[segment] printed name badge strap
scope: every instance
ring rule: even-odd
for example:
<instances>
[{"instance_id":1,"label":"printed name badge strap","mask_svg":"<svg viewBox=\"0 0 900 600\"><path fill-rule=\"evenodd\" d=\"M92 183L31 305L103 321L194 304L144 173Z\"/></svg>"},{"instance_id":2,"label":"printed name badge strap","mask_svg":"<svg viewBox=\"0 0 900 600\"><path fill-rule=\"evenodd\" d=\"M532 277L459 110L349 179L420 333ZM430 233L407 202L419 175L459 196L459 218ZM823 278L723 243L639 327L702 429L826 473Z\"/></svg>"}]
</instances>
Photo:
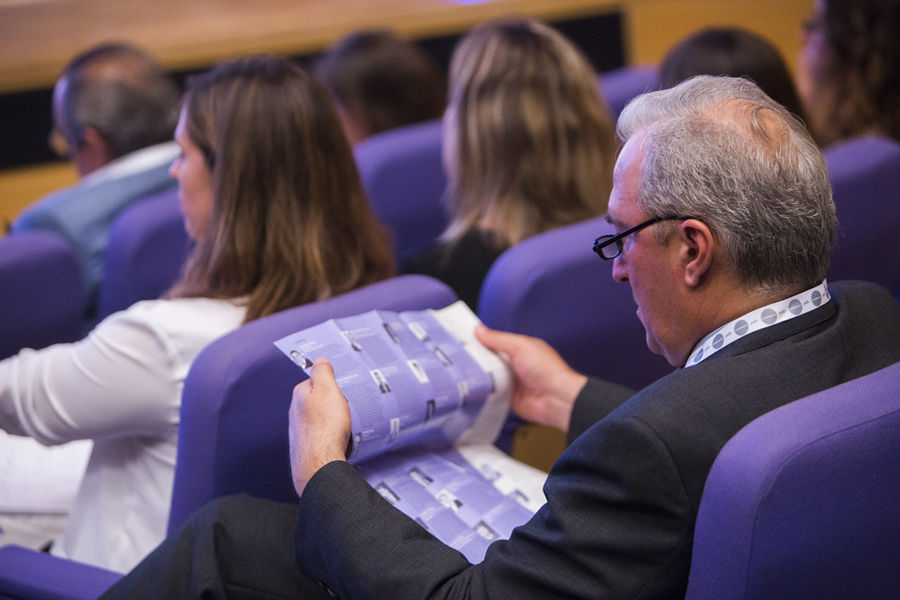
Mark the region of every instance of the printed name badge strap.
<instances>
[{"instance_id":1,"label":"printed name badge strap","mask_svg":"<svg viewBox=\"0 0 900 600\"><path fill-rule=\"evenodd\" d=\"M716 329L701 340L690 355L685 366L688 367L699 363L727 345L748 334L776 324L784 322L818 308L830 300L825 280L817 286L786 299L755 310Z\"/></svg>"}]
</instances>

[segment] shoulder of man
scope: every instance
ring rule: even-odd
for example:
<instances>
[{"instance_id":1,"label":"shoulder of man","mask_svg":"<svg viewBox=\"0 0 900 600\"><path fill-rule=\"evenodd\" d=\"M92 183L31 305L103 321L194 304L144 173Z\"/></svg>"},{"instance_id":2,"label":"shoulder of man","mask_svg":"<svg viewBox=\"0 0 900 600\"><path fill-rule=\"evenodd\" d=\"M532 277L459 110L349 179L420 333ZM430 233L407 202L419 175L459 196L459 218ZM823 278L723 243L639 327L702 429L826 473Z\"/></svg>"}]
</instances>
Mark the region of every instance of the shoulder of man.
<instances>
[{"instance_id":1,"label":"shoulder of man","mask_svg":"<svg viewBox=\"0 0 900 600\"><path fill-rule=\"evenodd\" d=\"M616 411L633 415L663 429L688 425L708 418L718 423L729 412L741 420L761 414L785 403L871 372L900 360L900 307L889 292L876 284L860 281L843 281L829 285L834 306L819 308L827 318L817 320L810 312L803 326L797 326L801 318L758 331L696 365L679 369L638 392Z\"/></svg>"}]
</instances>

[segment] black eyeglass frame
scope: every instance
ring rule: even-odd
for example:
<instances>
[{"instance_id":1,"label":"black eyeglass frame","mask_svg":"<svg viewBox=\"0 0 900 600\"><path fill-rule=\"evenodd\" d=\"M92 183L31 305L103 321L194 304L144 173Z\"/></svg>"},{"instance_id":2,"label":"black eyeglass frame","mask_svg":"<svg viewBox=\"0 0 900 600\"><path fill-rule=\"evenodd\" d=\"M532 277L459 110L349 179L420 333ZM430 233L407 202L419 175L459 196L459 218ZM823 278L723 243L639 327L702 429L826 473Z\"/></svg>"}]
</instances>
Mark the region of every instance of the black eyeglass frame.
<instances>
[{"instance_id":1,"label":"black eyeglass frame","mask_svg":"<svg viewBox=\"0 0 900 600\"><path fill-rule=\"evenodd\" d=\"M599 256L605 260L613 260L622 254L623 248L622 239L649 226L662 221L671 220L686 220L696 218L688 216L676 216L662 216L654 217L627 230L618 234L609 234L597 237L594 242L593 247L593 251ZM611 256L607 256L603 253L603 249L613 244L616 245L617 251L615 255Z\"/></svg>"}]
</instances>

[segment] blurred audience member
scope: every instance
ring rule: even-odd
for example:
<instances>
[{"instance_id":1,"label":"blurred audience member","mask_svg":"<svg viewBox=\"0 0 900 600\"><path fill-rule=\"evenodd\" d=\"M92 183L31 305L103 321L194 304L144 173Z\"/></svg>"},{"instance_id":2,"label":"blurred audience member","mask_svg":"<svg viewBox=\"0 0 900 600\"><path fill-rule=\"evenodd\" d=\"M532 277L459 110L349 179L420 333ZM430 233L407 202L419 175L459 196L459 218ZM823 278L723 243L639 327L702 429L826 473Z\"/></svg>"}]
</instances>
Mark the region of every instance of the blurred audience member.
<instances>
[{"instance_id":1,"label":"blurred audience member","mask_svg":"<svg viewBox=\"0 0 900 600\"><path fill-rule=\"evenodd\" d=\"M426 53L412 42L400 39L392 31L361 31L344 37L322 55L315 65L315 75L329 89L336 101L343 126L351 145L355 145L370 135L407 124L439 118L443 112L445 103L445 77L437 63Z\"/></svg>"},{"instance_id":2,"label":"blurred audience member","mask_svg":"<svg viewBox=\"0 0 900 600\"><path fill-rule=\"evenodd\" d=\"M661 88L670 88L695 75L720 75L749 78L773 99L781 104L794 114L803 117L802 106L791 74L778 49L763 37L747 30L731 27L713 27L692 34L673 47L667 54L660 67Z\"/></svg>"},{"instance_id":3,"label":"blurred audience member","mask_svg":"<svg viewBox=\"0 0 900 600\"><path fill-rule=\"evenodd\" d=\"M175 187L175 181L167 172L178 151L171 139L178 115L179 95L175 85L152 57L141 49L124 43L108 43L93 48L77 56L65 68L53 92L51 147L62 157L70 159L76 168L80 179L77 184L50 194L24 210L14 223L12 232L39 229L56 232L71 243L79 256L85 285L87 319L91 321L102 276L103 258L111 223L123 209L137 200Z\"/></svg>"},{"instance_id":4,"label":"blurred audience member","mask_svg":"<svg viewBox=\"0 0 900 600\"><path fill-rule=\"evenodd\" d=\"M813 16L804 23L805 42L798 61L798 90L803 101L814 136L823 147L840 140L867 134L876 134L900 140L900 35L900 0L816 0Z\"/></svg>"},{"instance_id":5,"label":"blurred audience member","mask_svg":"<svg viewBox=\"0 0 900 600\"><path fill-rule=\"evenodd\" d=\"M127 571L164 537L173 482L181 390L192 361L204 346L241 324L290 307L339 294L386 277L393 273L390 243L368 208L352 156L327 91L298 67L278 58L256 57L224 64L190 80L175 135L182 153L173 165L187 232L197 241L182 277L166 299L143 301L102 321L84 341L25 351L0 363L0 427L11 434L31 436L49 446L87 437L95 440L93 453L62 539L53 544L54 553L115 570Z\"/></svg>"},{"instance_id":6,"label":"blurred audience member","mask_svg":"<svg viewBox=\"0 0 900 600\"><path fill-rule=\"evenodd\" d=\"M504 20L486 24L465 35L456 50L451 63L449 103L444 119L444 160L448 175L450 223L440 242L419 252L405 263L404 271L424 273L445 281L472 307L476 308L481 285L492 263L505 249L537 233L603 214L610 193L615 150L615 125L597 87L597 76L581 53L561 34L545 24L528 20Z\"/></svg>"}]
</instances>

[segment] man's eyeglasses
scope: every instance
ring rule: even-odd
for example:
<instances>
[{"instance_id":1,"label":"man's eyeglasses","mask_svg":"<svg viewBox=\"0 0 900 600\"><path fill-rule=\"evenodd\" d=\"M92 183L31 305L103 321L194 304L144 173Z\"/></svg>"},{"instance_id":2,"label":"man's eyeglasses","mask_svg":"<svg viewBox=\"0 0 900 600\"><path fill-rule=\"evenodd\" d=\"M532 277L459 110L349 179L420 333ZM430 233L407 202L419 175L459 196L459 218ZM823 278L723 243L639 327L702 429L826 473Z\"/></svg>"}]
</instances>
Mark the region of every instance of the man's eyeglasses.
<instances>
[{"instance_id":1,"label":"man's eyeglasses","mask_svg":"<svg viewBox=\"0 0 900 600\"><path fill-rule=\"evenodd\" d=\"M596 253L602 258L608 260L612 260L619 256L623 250L623 246L622 239L647 227L656 223L667 220L686 220L694 217L684 216L661 216L652 218L623 232L614 235L610 234L601 236L594 241L593 250Z\"/></svg>"}]
</instances>

